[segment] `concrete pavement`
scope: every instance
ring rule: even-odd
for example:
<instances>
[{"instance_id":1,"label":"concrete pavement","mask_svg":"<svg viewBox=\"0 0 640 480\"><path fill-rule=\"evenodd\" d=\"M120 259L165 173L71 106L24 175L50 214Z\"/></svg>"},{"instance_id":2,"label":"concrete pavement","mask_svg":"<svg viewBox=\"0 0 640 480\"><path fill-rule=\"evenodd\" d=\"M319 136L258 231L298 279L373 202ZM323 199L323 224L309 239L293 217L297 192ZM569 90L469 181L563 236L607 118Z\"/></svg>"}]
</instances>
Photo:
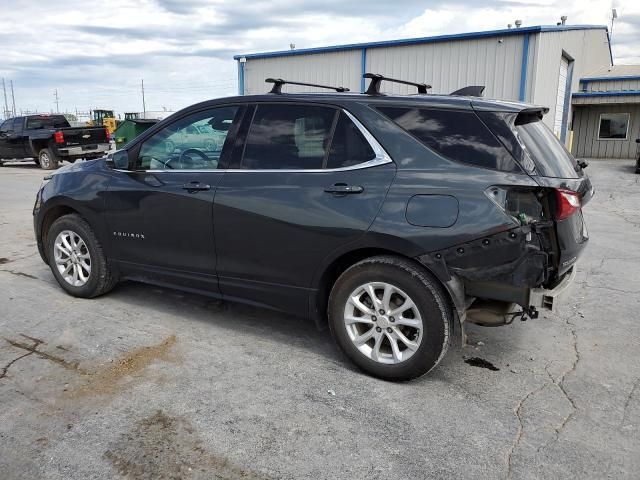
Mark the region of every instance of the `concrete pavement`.
<instances>
[{"instance_id":1,"label":"concrete pavement","mask_svg":"<svg viewBox=\"0 0 640 480\"><path fill-rule=\"evenodd\" d=\"M130 282L123 283L107 296L92 300L73 299L62 291L36 252L31 215L35 192L45 172L28 164L0 167L0 477L9 479L206 478L515 478L640 478L640 175L634 175L631 161L593 161L588 169L598 193L584 211L591 237L570 302L557 314L498 328L468 327L468 345L455 344L435 372L413 382L395 384L371 378L354 369L334 345L327 331L318 334L313 324L266 311ZM496 371L472 365L476 357L495 366Z\"/></svg>"}]
</instances>

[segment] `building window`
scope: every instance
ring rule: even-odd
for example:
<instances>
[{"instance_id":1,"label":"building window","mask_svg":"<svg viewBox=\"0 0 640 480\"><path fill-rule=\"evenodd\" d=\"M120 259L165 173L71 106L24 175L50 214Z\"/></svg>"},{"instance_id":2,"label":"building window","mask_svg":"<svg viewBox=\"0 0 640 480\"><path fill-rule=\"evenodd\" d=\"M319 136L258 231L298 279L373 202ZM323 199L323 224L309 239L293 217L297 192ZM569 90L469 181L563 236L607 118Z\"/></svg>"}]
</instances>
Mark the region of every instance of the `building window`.
<instances>
[{"instance_id":1,"label":"building window","mask_svg":"<svg viewBox=\"0 0 640 480\"><path fill-rule=\"evenodd\" d=\"M598 139L601 140L617 139L626 140L627 137L630 115L629 113L615 113L611 114L602 114L600 115Z\"/></svg>"}]
</instances>

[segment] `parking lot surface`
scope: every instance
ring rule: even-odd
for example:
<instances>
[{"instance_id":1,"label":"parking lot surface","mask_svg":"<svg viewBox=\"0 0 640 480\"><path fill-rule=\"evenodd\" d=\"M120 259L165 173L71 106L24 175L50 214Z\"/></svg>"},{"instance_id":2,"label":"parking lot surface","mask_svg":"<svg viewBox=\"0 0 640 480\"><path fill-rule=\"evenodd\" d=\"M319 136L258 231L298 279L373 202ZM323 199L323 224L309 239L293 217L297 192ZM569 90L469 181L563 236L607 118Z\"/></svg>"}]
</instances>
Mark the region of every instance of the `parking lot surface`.
<instances>
[{"instance_id":1,"label":"parking lot surface","mask_svg":"<svg viewBox=\"0 0 640 480\"><path fill-rule=\"evenodd\" d=\"M0 477L8 479L167 478L402 478L581 478L640 478L640 175L634 175L631 161L593 161L588 169L598 193L584 210L591 238L569 303L557 314L541 313L540 318L497 328L467 327L467 345L458 338L439 367L427 376L407 383L388 383L357 372L334 345L327 331L318 332L313 323L266 311L130 282L120 284L111 294L92 300L74 299L63 292L37 254L31 215L34 196L45 172L27 164L0 167Z\"/></svg>"}]
</instances>

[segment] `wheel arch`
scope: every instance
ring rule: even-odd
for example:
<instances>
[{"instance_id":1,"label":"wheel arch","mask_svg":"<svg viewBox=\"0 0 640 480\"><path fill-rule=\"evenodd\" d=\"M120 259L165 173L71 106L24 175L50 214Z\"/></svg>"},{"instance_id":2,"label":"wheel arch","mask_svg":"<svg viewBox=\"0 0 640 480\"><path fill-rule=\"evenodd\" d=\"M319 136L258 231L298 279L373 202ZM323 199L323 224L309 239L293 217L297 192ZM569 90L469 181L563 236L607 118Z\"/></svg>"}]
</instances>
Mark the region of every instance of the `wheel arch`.
<instances>
[{"instance_id":1,"label":"wheel arch","mask_svg":"<svg viewBox=\"0 0 640 480\"><path fill-rule=\"evenodd\" d=\"M66 204L58 204L60 205L55 205L48 209L43 215L40 227L39 243L42 245L42 255L44 260L48 262L46 247L48 240L48 233L52 224L59 218L65 215L72 214L77 214L82 217L79 211Z\"/></svg>"},{"instance_id":2,"label":"wheel arch","mask_svg":"<svg viewBox=\"0 0 640 480\"><path fill-rule=\"evenodd\" d=\"M327 329L327 311L329 295L333 286L340 275L353 265L367 258L382 255L396 256L405 260L426 271L438 281L446 295L454 316L460 314L455 297L456 293L452 291L450 285L442 280L432 269L409 256L393 250L376 247L361 247L341 254L328 263L317 277L309 302L309 308L310 314L319 330Z\"/></svg>"},{"instance_id":3,"label":"wheel arch","mask_svg":"<svg viewBox=\"0 0 640 480\"><path fill-rule=\"evenodd\" d=\"M32 153L34 158L38 159L39 158L39 154L42 149L49 148L49 141L46 139L33 139L29 141L30 147Z\"/></svg>"},{"instance_id":4,"label":"wheel arch","mask_svg":"<svg viewBox=\"0 0 640 480\"><path fill-rule=\"evenodd\" d=\"M59 218L65 215L74 214L80 216L83 220L87 222L102 245L106 252L108 247L105 236L106 236L105 226L97 215L89 209L82 206L67 197L56 197L48 200L46 210L41 213L37 238L39 248L42 248L42 255L44 262L48 262L46 247L48 239L48 233L52 224Z\"/></svg>"}]
</instances>

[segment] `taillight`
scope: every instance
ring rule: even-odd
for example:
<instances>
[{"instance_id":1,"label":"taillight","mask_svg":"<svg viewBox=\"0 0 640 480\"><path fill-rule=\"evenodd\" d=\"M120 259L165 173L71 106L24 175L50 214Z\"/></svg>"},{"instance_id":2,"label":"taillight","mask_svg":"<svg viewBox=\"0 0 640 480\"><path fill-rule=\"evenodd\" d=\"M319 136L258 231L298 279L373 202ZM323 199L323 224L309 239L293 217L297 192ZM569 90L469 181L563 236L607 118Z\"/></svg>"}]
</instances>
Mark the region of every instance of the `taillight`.
<instances>
[{"instance_id":1,"label":"taillight","mask_svg":"<svg viewBox=\"0 0 640 480\"><path fill-rule=\"evenodd\" d=\"M64 143L64 135L62 131L56 131L54 134L54 139L55 143L60 144Z\"/></svg>"},{"instance_id":2,"label":"taillight","mask_svg":"<svg viewBox=\"0 0 640 480\"><path fill-rule=\"evenodd\" d=\"M108 128L106 126L105 128L105 132L107 141L110 141L111 137L111 135Z\"/></svg>"},{"instance_id":3,"label":"taillight","mask_svg":"<svg viewBox=\"0 0 640 480\"><path fill-rule=\"evenodd\" d=\"M581 208L581 203L579 194L570 190L562 189L555 189L556 195L556 220L564 220L573 214Z\"/></svg>"}]
</instances>

